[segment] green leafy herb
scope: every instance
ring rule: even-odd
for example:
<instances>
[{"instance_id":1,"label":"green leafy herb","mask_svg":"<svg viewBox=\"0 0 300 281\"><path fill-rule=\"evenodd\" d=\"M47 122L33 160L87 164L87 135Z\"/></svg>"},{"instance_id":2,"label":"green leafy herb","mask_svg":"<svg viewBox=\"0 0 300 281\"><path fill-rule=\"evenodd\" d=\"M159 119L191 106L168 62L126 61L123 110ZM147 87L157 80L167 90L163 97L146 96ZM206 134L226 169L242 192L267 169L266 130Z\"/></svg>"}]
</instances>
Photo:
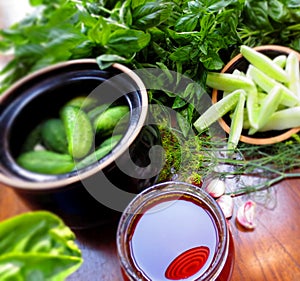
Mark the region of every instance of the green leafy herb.
<instances>
[{"instance_id":1,"label":"green leafy herb","mask_svg":"<svg viewBox=\"0 0 300 281\"><path fill-rule=\"evenodd\" d=\"M263 0L259 1L253 0L247 0L244 7L241 20L238 27L238 32L241 39L245 45L252 46L268 44L277 44L291 47L296 50L300 51L300 2L296 0Z\"/></svg>"},{"instance_id":2,"label":"green leafy herb","mask_svg":"<svg viewBox=\"0 0 300 281\"><path fill-rule=\"evenodd\" d=\"M64 279L78 269L82 263L81 251L74 242L75 236L73 232L54 214L44 211L37 211L22 214L6 220L0 223L0 280L22 280L26 281L39 280L59 281Z\"/></svg>"},{"instance_id":3,"label":"green leafy herb","mask_svg":"<svg viewBox=\"0 0 300 281\"><path fill-rule=\"evenodd\" d=\"M31 5L37 7L36 11L11 27L0 31L1 38L0 45L0 51L5 52L13 49L14 58L0 73L6 75L0 88L0 93L17 80L27 74L50 64L71 59L90 57L96 58L101 68L106 68L116 61L128 64L134 68L166 66L170 70L176 71L188 76L205 88L205 74L207 70L220 70L231 55L242 44L253 46L268 43L275 43L290 46L300 51L300 27L299 23L300 13L300 4L294 0L265 0L261 1L249 0L232 0L222 1L218 0L176 1L161 0L157 1L148 0L138 1L132 0L120 1L104 0L100 1L92 0L30 0ZM179 113L183 112L191 101L195 105L198 100L191 93L190 98L180 101L180 107L176 107ZM196 111L192 110L188 116L189 120Z\"/></svg>"}]
</instances>

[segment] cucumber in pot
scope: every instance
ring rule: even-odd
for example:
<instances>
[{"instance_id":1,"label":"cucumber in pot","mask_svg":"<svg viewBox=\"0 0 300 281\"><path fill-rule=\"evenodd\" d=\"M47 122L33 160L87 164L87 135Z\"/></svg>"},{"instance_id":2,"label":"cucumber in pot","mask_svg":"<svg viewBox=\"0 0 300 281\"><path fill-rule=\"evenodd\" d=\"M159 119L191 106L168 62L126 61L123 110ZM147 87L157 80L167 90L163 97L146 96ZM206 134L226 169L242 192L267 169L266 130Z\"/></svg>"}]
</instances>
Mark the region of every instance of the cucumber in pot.
<instances>
[{"instance_id":1,"label":"cucumber in pot","mask_svg":"<svg viewBox=\"0 0 300 281\"><path fill-rule=\"evenodd\" d=\"M94 134L93 130L92 125L87 115L84 111L77 107L67 105L62 108L60 113L65 129L67 139L68 143L68 148L69 154L73 157L77 159L85 157L89 152L92 146L94 138Z\"/></svg>"},{"instance_id":2,"label":"cucumber in pot","mask_svg":"<svg viewBox=\"0 0 300 281\"><path fill-rule=\"evenodd\" d=\"M69 172L74 168L75 164L71 156L67 154L63 154L57 153L50 151L45 150L43 151L31 151L21 154L17 159L17 163L24 168L30 171L43 174L61 174Z\"/></svg>"},{"instance_id":3,"label":"cucumber in pot","mask_svg":"<svg viewBox=\"0 0 300 281\"><path fill-rule=\"evenodd\" d=\"M68 152L68 145L65 130L64 125L61 119L56 118L52 118L47 120L43 123L41 130L41 133L42 141L45 146L47 149L55 152L67 154Z\"/></svg>"},{"instance_id":4,"label":"cucumber in pot","mask_svg":"<svg viewBox=\"0 0 300 281\"><path fill-rule=\"evenodd\" d=\"M122 137L122 135L115 135L107 139L92 153L87 156L77 163L75 168L78 170L88 166L97 161L98 161L105 156L115 147Z\"/></svg>"},{"instance_id":5,"label":"cucumber in pot","mask_svg":"<svg viewBox=\"0 0 300 281\"><path fill-rule=\"evenodd\" d=\"M102 142L99 146L100 149L100 147L111 146L115 146L112 144L115 144L121 140L122 136L121 134L116 134L118 135L114 135L108 138Z\"/></svg>"},{"instance_id":6,"label":"cucumber in pot","mask_svg":"<svg viewBox=\"0 0 300 281\"><path fill-rule=\"evenodd\" d=\"M67 102L66 106L75 106L80 108L85 111L91 110L91 109L97 105L97 100L94 98L86 96L79 96L77 97L76 97Z\"/></svg>"},{"instance_id":7,"label":"cucumber in pot","mask_svg":"<svg viewBox=\"0 0 300 281\"><path fill-rule=\"evenodd\" d=\"M89 119L90 117L90 119L92 123L95 119L96 118L101 114L108 108L108 104L103 104L98 106L97 106L89 111L87 112Z\"/></svg>"},{"instance_id":8,"label":"cucumber in pot","mask_svg":"<svg viewBox=\"0 0 300 281\"><path fill-rule=\"evenodd\" d=\"M101 137L105 137L111 135L113 132L116 126L118 125L118 131L122 131L127 123L128 123L129 107L125 105L119 105L121 106L117 106L111 107L109 108L97 117L94 122L94 126L95 130Z\"/></svg>"},{"instance_id":9,"label":"cucumber in pot","mask_svg":"<svg viewBox=\"0 0 300 281\"><path fill-rule=\"evenodd\" d=\"M30 131L23 144L21 150L22 152L26 152L34 150L35 146L40 143L42 138L41 135L41 126L42 128L41 123L34 128L34 129Z\"/></svg>"}]
</instances>

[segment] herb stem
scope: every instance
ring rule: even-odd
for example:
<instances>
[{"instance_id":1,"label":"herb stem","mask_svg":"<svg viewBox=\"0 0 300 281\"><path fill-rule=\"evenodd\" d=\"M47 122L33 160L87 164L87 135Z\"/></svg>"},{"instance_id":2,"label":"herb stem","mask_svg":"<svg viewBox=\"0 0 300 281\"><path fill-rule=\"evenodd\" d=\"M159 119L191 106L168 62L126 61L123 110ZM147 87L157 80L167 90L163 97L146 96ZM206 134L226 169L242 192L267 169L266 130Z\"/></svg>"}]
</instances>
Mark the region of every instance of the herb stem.
<instances>
[{"instance_id":1,"label":"herb stem","mask_svg":"<svg viewBox=\"0 0 300 281\"><path fill-rule=\"evenodd\" d=\"M213 175L217 177L226 178L237 177L242 179L237 187L232 191L228 191L227 195L234 197L265 190L285 179L292 178L300 178L300 171L292 172L300 168L299 149L299 141L296 137L288 141L268 146L263 146L241 145L235 157L228 157L227 151L223 148L222 144L214 143L214 145L206 148L202 145L202 152L203 156L202 161L202 166L199 171L204 177ZM206 143L204 139L202 144Z\"/></svg>"},{"instance_id":2,"label":"herb stem","mask_svg":"<svg viewBox=\"0 0 300 281\"><path fill-rule=\"evenodd\" d=\"M300 29L300 23L298 23L287 27L287 30L292 30L299 31Z\"/></svg>"},{"instance_id":3,"label":"herb stem","mask_svg":"<svg viewBox=\"0 0 300 281\"><path fill-rule=\"evenodd\" d=\"M99 9L104 12L110 15L111 15L112 12L104 7L99 5Z\"/></svg>"},{"instance_id":4,"label":"herb stem","mask_svg":"<svg viewBox=\"0 0 300 281\"><path fill-rule=\"evenodd\" d=\"M300 173L281 173L280 176L278 176L263 183L258 184L253 186L245 186L239 190L227 193L227 195L231 195L229 196L234 197L240 196L253 192L257 192L262 191L269 188L274 185L285 179L292 178L298 178L300 177Z\"/></svg>"},{"instance_id":5,"label":"herb stem","mask_svg":"<svg viewBox=\"0 0 300 281\"><path fill-rule=\"evenodd\" d=\"M240 39L243 40L248 38L252 36L256 36L261 34L265 37L274 34L281 33L282 31L282 29L273 29L269 31L265 31L264 33L260 30L250 30L246 28L240 28L239 31L240 35ZM286 30L291 31L295 31L295 33L291 33L287 36L292 37L297 36L300 29L300 24L298 23L286 27Z\"/></svg>"}]
</instances>

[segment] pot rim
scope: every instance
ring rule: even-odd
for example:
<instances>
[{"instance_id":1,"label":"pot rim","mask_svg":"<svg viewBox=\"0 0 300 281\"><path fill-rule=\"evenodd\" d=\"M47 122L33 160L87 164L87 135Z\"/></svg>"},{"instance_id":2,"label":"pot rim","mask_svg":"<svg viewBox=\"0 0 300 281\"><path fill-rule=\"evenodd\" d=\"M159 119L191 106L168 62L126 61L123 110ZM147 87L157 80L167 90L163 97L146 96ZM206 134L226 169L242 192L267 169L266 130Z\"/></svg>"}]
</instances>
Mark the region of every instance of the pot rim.
<instances>
[{"instance_id":1,"label":"pot rim","mask_svg":"<svg viewBox=\"0 0 300 281\"><path fill-rule=\"evenodd\" d=\"M58 179L51 181L39 181L37 182L24 180L15 176L8 176L0 172L0 183L4 184L8 186L26 191L37 191L59 189L64 188L69 185L87 178L102 170L109 165L116 159L124 153L134 141L136 139L145 123L148 113L148 94L145 85L137 74L126 66L115 62L111 67L120 71L120 74L125 73L134 81L140 94L141 106L141 113L139 116L135 129L131 132L130 136L126 139L126 143L122 142L122 146L116 145L114 153L107 159L98 165L88 170L78 173L73 176ZM95 64L97 63L96 59L77 59L64 62L62 62L46 67L36 71L20 79L0 96L0 104L13 92L25 83L45 73L64 67L80 64Z\"/></svg>"}]
</instances>

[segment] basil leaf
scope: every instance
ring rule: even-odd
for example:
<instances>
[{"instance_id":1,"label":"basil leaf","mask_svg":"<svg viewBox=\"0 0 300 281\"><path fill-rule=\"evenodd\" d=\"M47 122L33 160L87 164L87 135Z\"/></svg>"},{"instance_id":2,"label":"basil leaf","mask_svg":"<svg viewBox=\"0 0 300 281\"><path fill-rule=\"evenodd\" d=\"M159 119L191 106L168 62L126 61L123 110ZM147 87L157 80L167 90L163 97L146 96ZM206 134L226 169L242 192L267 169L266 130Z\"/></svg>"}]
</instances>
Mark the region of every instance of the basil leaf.
<instances>
[{"instance_id":1,"label":"basil leaf","mask_svg":"<svg viewBox=\"0 0 300 281\"><path fill-rule=\"evenodd\" d=\"M290 1L286 1L287 7L289 8L293 8L297 9L298 8L299 10L300 6L300 2L297 0L288 0Z\"/></svg>"},{"instance_id":2,"label":"basil leaf","mask_svg":"<svg viewBox=\"0 0 300 281\"><path fill-rule=\"evenodd\" d=\"M224 66L224 62L221 59L218 54L210 51L209 50L208 54L200 58L200 60L203 64L206 69L216 70L220 70Z\"/></svg>"},{"instance_id":3,"label":"basil leaf","mask_svg":"<svg viewBox=\"0 0 300 281\"><path fill-rule=\"evenodd\" d=\"M181 47L176 49L176 51L171 54L170 57L171 60L179 62L185 62L189 60L190 54L192 50L192 46L188 45L188 46Z\"/></svg>"},{"instance_id":4,"label":"basil leaf","mask_svg":"<svg viewBox=\"0 0 300 281\"><path fill-rule=\"evenodd\" d=\"M177 109L181 108L185 106L187 102L179 96L176 96L176 97L172 106L173 109Z\"/></svg>"},{"instance_id":5,"label":"basil leaf","mask_svg":"<svg viewBox=\"0 0 300 281\"><path fill-rule=\"evenodd\" d=\"M26 56L33 56L38 57L43 55L45 49L41 46L38 44L24 44L26 45L21 45L16 47L15 53L16 55L21 57Z\"/></svg>"},{"instance_id":6,"label":"basil leaf","mask_svg":"<svg viewBox=\"0 0 300 281\"><path fill-rule=\"evenodd\" d=\"M93 42L98 43L103 46L107 44L108 40L109 37L112 31L111 25L107 24L107 23L101 16L91 29L89 29L88 34L88 38Z\"/></svg>"},{"instance_id":7,"label":"basil leaf","mask_svg":"<svg viewBox=\"0 0 300 281\"><path fill-rule=\"evenodd\" d=\"M292 7L285 4L286 1L274 0L268 2L269 8L268 12L270 17L275 21L278 22L282 23L291 21L292 22L297 20L298 22L300 19L300 6L299 2L297 7L293 4ZM297 9L298 8L298 17L297 14Z\"/></svg>"},{"instance_id":8,"label":"basil leaf","mask_svg":"<svg viewBox=\"0 0 300 281\"><path fill-rule=\"evenodd\" d=\"M112 66L112 64L116 62L123 63L127 63L131 61L133 57L128 59L117 55L111 54L105 54L97 57L96 60L100 68L101 69L105 69L111 66Z\"/></svg>"},{"instance_id":9,"label":"basil leaf","mask_svg":"<svg viewBox=\"0 0 300 281\"><path fill-rule=\"evenodd\" d=\"M264 1L248 0L245 6L246 6L245 11L245 15L247 22L248 25L258 29L267 29L272 30L273 28L269 20L268 11L268 2Z\"/></svg>"},{"instance_id":10,"label":"basil leaf","mask_svg":"<svg viewBox=\"0 0 300 281\"><path fill-rule=\"evenodd\" d=\"M184 137L187 137L189 132L190 132L191 128L190 122L189 122L187 114L188 114L186 110L182 110L182 111L177 112L176 117L176 119L180 128L181 132L182 132Z\"/></svg>"},{"instance_id":11,"label":"basil leaf","mask_svg":"<svg viewBox=\"0 0 300 281\"><path fill-rule=\"evenodd\" d=\"M226 0L222 1L216 0L209 0L211 1L207 1L207 7L208 11L213 12L217 12L229 6L230 5L234 4L238 4L238 1L236 0Z\"/></svg>"},{"instance_id":12,"label":"basil leaf","mask_svg":"<svg viewBox=\"0 0 300 281\"><path fill-rule=\"evenodd\" d=\"M199 19L199 15L189 14L187 15L185 15L178 19L178 20L175 26L175 30L178 31L186 31L186 32L195 30L196 27L198 23Z\"/></svg>"},{"instance_id":13,"label":"basil leaf","mask_svg":"<svg viewBox=\"0 0 300 281\"><path fill-rule=\"evenodd\" d=\"M132 15L133 27L144 30L153 27L158 26L169 18L172 11L172 7L171 3L163 3L159 1L157 2L149 2L139 6L135 8Z\"/></svg>"},{"instance_id":14,"label":"basil leaf","mask_svg":"<svg viewBox=\"0 0 300 281\"><path fill-rule=\"evenodd\" d=\"M134 53L139 51L146 47L149 43L151 38L150 34L139 30L130 30L120 29L115 31L111 34L110 35L108 39L107 46L112 49L119 53L121 55L126 55Z\"/></svg>"},{"instance_id":15,"label":"basil leaf","mask_svg":"<svg viewBox=\"0 0 300 281\"><path fill-rule=\"evenodd\" d=\"M291 47L295 49L295 50L299 50L300 52L300 37L295 39L291 42Z\"/></svg>"}]
</instances>

